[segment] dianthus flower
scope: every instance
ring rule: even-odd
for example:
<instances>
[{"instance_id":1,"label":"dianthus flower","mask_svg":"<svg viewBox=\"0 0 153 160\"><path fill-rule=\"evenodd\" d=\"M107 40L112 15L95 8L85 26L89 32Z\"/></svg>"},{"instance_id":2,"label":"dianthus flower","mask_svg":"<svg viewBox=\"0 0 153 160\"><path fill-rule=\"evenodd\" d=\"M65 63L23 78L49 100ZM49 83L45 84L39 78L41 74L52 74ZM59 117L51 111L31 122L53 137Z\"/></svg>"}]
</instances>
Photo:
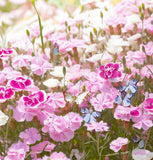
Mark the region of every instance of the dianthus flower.
<instances>
[{"instance_id":1,"label":"dianthus flower","mask_svg":"<svg viewBox=\"0 0 153 160\"><path fill-rule=\"evenodd\" d=\"M117 64L112 63L109 63L107 64L104 66L103 65L100 67L101 73L100 71L100 76L105 79L113 79L119 77L121 77L121 73L122 72L118 71L119 67L119 64L115 63Z\"/></svg>"},{"instance_id":2,"label":"dianthus flower","mask_svg":"<svg viewBox=\"0 0 153 160\"><path fill-rule=\"evenodd\" d=\"M114 152L118 152L121 148L122 146L127 144L128 143L128 139L126 138L118 137L117 139L112 141L110 144L110 149L114 151Z\"/></svg>"}]
</instances>

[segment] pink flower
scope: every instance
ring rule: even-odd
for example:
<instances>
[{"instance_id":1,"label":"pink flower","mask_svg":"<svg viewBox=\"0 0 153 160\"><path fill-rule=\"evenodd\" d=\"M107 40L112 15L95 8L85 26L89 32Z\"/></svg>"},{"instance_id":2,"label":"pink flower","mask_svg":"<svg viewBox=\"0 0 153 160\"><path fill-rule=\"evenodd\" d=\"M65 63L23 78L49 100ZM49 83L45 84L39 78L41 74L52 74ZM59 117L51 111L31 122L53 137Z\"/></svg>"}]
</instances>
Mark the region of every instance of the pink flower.
<instances>
[{"instance_id":1,"label":"pink flower","mask_svg":"<svg viewBox=\"0 0 153 160\"><path fill-rule=\"evenodd\" d=\"M144 46L146 54L149 56L151 56L153 52L153 42L151 41L150 41L145 45L141 44L140 47L141 52L144 52L142 50L142 46ZM153 18L152 19L153 21ZM153 28L153 25L152 26ZM153 30L153 29L152 28L152 30Z\"/></svg>"},{"instance_id":2,"label":"pink flower","mask_svg":"<svg viewBox=\"0 0 153 160\"><path fill-rule=\"evenodd\" d=\"M135 13L138 13L139 11L137 6L136 6L134 1L132 0L124 0L120 1L120 2L116 4L115 9L118 15L121 15L126 17L127 16L131 15Z\"/></svg>"},{"instance_id":3,"label":"pink flower","mask_svg":"<svg viewBox=\"0 0 153 160\"><path fill-rule=\"evenodd\" d=\"M53 152L50 157L51 159L52 160L58 160L56 159L61 160L69 160L71 159L67 158L65 154L61 152L57 153L58 152Z\"/></svg>"},{"instance_id":4,"label":"pink flower","mask_svg":"<svg viewBox=\"0 0 153 160\"><path fill-rule=\"evenodd\" d=\"M44 149L44 151L49 151L49 152L53 150L55 146L54 144L49 142L50 141L44 141L42 142L41 142L37 144L36 145L31 147L32 152L31 155L31 156L36 158L37 160L37 154L41 153Z\"/></svg>"},{"instance_id":5,"label":"pink flower","mask_svg":"<svg viewBox=\"0 0 153 160\"><path fill-rule=\"evenodd\" d=\"M59 92L54 92L56 93L52 93L48 94L47 100L46 103L48 106L49 107L53 108L54 109L62 108L65 107L66 102L65 102L63 93Z\"/></svg>"},{"instance_id":6,"label":"pink flower","mask_svg":"<svg viewBox=\"0 0 153 160\"><path fill-rule=\"evenodd\" d=\"M100 71L100 76L105 79L113 79L119 77L121 77L121 73L122 72L118 71L119 67L119 64L115 63L117 64L112 63L109 63L107 64L104 66L103 65L100 67L101 73Z\"/></svg>"},{"instance_id":7,"label":"pink flower","mask_svg":"<svg viewBox=\"0 0 153 160\"><path fill-rule=\"evenodd\" d=\"M151 76L152 78L153 76L151 72L152 70L153 72L153 65L144 65L146 66L142 67L141 71L141 75L143 79L145 76L148 78Z\"/></svg>"},{"instance_id":8,"label":"pink flower","mask_svg":"<svg viewBox=\"0 0 153 160\"><path fill-rule=\"evenodd\" d=\"M13 95L14 97L14 91L10 88L6 88L8 89L4 88L6 87L0 86L0 102L4 102L8 99L10 99Z\"/></svg>"},{"instance_id":9,"label":"pink flower","mask_svg":"<svg viewBox=\"0 0 153 160\"><path fill-rule=\"evenodd\" d=\"M6 160L24 160L26 155L26 152L30 151L29 150L29 146L26 145L26 144L19 141L20 142L12 144L8 151L7 156L3 159Z\"/></svg>"},{"instance_id":10,"label":"pink flower","mask_svg":"<svg viewBox=\"0 0 153 160\"><path fill-rule=\"evenodd\" d=\"M9 80L11 80L20 76L21 77L22 76L21 72L13 70L13 68L11 67L5 67L2 72L3 73L5 78Z\"/></svg>"},{"instance_id":11,"label":"pink flower","mask_svg":"<svg viewBox=\"0 0 153 160\"><path fill-rule=\"evenodd\" d=\"M71 129L74 131L80 128L81 124L81 123L83 120L81 116L77 113L71 112L70 112L66 115L64 116L66 117L64 117L67 122L68 123L69 123Z\"/></svg>"},{"instance_id":12,"label":"pink flower","mask_svg":"<svg viewBox=\"0 0 153 160\"><path fill-rule=\"evenodd\" d=\"M16 89L22 90L27 89L25 88L31 85L31 80L30 79L26 79L23 77L18 77L14 80L11 80L8 82L10 86Z\"/></svg>"},{"instance_id":13,"label":"pink flower","mask_svg":"<svg viewBox=\"0 0 153 160\"><path fill-rule=\"evenodd\" d=\"M151 35L153 32L153 24L152 23L153 19L153 15L152 13L151 17L147 18L149 19L144 20L144 29L147 29ZM141 24L140 27L141 29Z\"/></svg>"},{"instance_id":14,"label":"pink flower","mask_svg":"<svg viewBox=\"0 0 153 160\"><path fill-rule=\"evenodd\" d=\"M12 60L12 66L15 68L22 67L26 67L30 65L30 61L32 60L32 56L28 55L19 55L15 56Z\"/></svg>"},{"instance_id":15,"label":"pink flower","mask_svg":"<svg viewBox=\"0 0 153 160\"><path fill-rule=\"evenodd\" d=\"M126 138L118 137L117 139L112 141L110 144L110 149L114 151L114 152L118 152L121 148L122 146L128 144L128 139Z\"/></svg>"},{"instance_id":16,"label":"pink flower","mask_svg":"<svg viewBox=\"0 0 153 160\"><path fill-rule=\"evenodd\" d=\"M127 54L126 58L125 56L127 62L127 66L129 67L133 67L131 66L135 63L138 63L143 64L143 63L146 58L146 57L145 53L141 51L137 51L133 52L134 51L128 51Z\"/></svg>"},{"instance_id":17,"label":"pink flower","mask_svg":"<svg viewBox=\"0 0 153 160\"><path fill-rule=\"evenodd\" d=\"M150 98L146 99L144 108L145 110L146 111L151 114L153 114L153 98Z\"/></svg>"},{"instance_id":18,"label":"pink flower","mask_svg":"<svg viewBox=\"0 0 153 160\"><path fill-rule=\"evenodd\" d=\"M100 112L106 108L113 108L113 104L114 98L110 95L112 94L108 94L103 92L103 93L97 95L97 96L90 99L90 103L91 103L95 110Z\"/></svg>"},{"instance_id":19,"label":"pink flower","mask_svg":"<svg viewBox=\"0 0 153 160\"><path fill-rule=\"evenodd\" d=\"M108 127L107 123L102 122L104 121L96 122L93 121L93 122L89 124L87 123L84 124L84 126L86 126L88 131L91 131L96 130L94 131L99 132L108 131L109 127Z\"/></svg>"},{"instance_id":20,"label":"pink flower","mask_svg":"<svg viewBox=\"0 0 153 160\"><path fill-rule=\"evenodd\" d=\"M123 121L130 121L131 116L130 115L131 108L122 106L118 106L115 111L114 116L115 119L121 119Z\"/></svg>"},{"instance_id":21,"label":"pink flower","mask_svg":"<svg viewBox=\"0 0 153 160\"><path fill-rule=\"evenodd\" d=\"M10 48L4 49L0 48L0 56L3 56L8 55L13 53L13 52L12 48Z\"/></svg>"},{"instance_id":22,"label":"pink flower","mask_svg":"<svg viewBox=\"0 0 153 160\"><path fill-rule=\"evenodd\" d=\"M43 150L44 148L44 151L50 151L54 149L55 145L51 143L48 141L45 141L41 142L37 144L36 145L31 147L31 150L38 153L41 153Z\"/></svg>"},{"instance_id":23,"label":"pink flower","mask_svg":"<svg viewBox=\"0 0 153 160\"><path fill-rule=\"evenodd\" d=\"M56 160L70 160L70 159L66 157L66 155L62 152L56 153L58 152L53 152L50 157L44 156L42 160L49 160L47 159Z\"/></svg>"},{"instance_id":24,"label":"pink flower","mask_svg":"<svg viewBox=\"0 0 153 160\"><path fill-rule=\"evenodd\" d=\"M19 137L23 139L25 144L33 144L37 142L35 141L40 141L41 139L41 135L39 134L37 129L32 127L32 128L27 129L23 132L20 133Z\"/></svg>"},{"instance_id":25,"label":"pink flower","mask_svg":"<svg viewBox=\"0 0 153 160\"><path fill-rule=\"evenodd\" d=\"M46 101L46 93L43 91L39 91L37 92L32 94L28 96L24 96L23 99L25 106L34 107L38 106L40 104L45 101Z\"/></svg>"},{"instance_id":26,"label":"pink flower","mask_svg":"<svg viewBox=\"0 0 153 160\"><path fill-rule=\"evenodd\" d=\"M30 62L32 62L31 66L31 70L37 75L39 76L43 75L46 71L51 69L52 68L52 64L48 62L48 61L41 57L36 57Z\"/></svg>"},{"instance_id":27,"label":"pink flower","mask_svg":"<svg viewBox=\"0 0 153 160\"><path fill-rule=\"evenodd\" d=\"M140 149L134 149L132 152L132 158L135 160L151 160L153 157L153 152L148 151L150 150Z\"/></svg>"},{"instance_id":28,"label":"pink flower","mask_svg":"<svg viewBox=\"0 0 153 160\"><path fill-rule=\"evenodd\" d=\"M49 116L44 122L44 127L42 129L43 132L49 132L50 137L54 140L57 141L66 142L73 138L74 134L74 131L70 128L70 124L67 122L63 116L57 116L53 115L50 119Z\"/></svg>"}]
</instances>

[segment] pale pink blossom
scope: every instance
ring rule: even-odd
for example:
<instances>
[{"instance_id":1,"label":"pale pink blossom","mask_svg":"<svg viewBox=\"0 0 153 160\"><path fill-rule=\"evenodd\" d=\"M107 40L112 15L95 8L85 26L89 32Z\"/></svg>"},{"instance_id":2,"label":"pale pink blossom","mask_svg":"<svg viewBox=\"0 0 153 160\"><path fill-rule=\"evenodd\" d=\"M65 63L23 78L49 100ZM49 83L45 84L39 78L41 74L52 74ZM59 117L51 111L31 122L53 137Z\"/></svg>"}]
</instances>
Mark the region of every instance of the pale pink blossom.
<instances>
[{"instance_id":1,"label":"pale pink blossom","mask_svg":"<svg viewBox=\"0 0 153 160\"><path fill-rule=\"evenodd\" d=\"M40 141L41 139L41 135L39 134L37 129L32 127L33 128L26 129L25 131L21 132L20 131L19 137L22 138L25 144L33 144L37 142L35 141Z\"/></svg>"},{"instance_id":2,"label":"pale pink blossom","mask_svg":"<svg viewBox=\"0 0 153 160\"><path fill-rule=\"evenodd\" d=\"M70 159L66 157L66 155L62 152L56 153L58 152L53 152L50 157L45 156L40 160L49 160L47 159L56 160L70 160Z\"/></svg>"},{"instance_id":3,"label":"pale pink blossom","mask_svg":"<svg viewBox=\"0 0 153 160\"><path fill-rule=\"evenodd\" d=\"M32 157L38 159L37 156L37 154L39 154L44 150L45 151L49 151L49 152L53 150L55 146L54 144L49 142L50 141L45 141L41 142L33 146L31 146L32 153L31 154Z\"/></svg>"},{"instance_id":4,"label":"pale pink blossom","mask_svg":"<svg viewBox=\"0 0 153 160\"><path fill-rule=\"evenodd\" d=\"M128 144L128 139L126 138L119 137L115 140L113 140L110 144L110 149L114 151L114 152L118 152L121 148L123 146L127 144Z\"/></svg>"},{"instance_id":5,"label":"pale pink blossom","mask_svg":"<svg viewBox=\"0 0 153 160\"><path fill-rule=\"evenodd\" d=\"M66 102L65 102L63 93L61 92L54 92L56 93L51 93L47 94L47 99L45 103L44 103L42 107L46 109L44 110L50 111L48 112L52 112L60 108L66 107L65 106Z\"/></svg>"},{"instance_id":6,"label":"pale pink blossom","mask_svg":"<svg viewBox=\"0 0 153 160\"><path fill-rule=\"evenodd\" d=\"M12 144L7 153L7 156L3 159L6 160L24 160L26 155L26 152L30 151L29 150L29 146L24 143L23 143L19 141L16 143Z\"/></svg>"},{"instance_id":7,"label":"pale pink blossom","mask_svg":"<svg viewBox=\"0 0 153 160\"><path fill-rule=\"evenodd\" d=\"M135 160L151 160L153 157L153 152L148 151L150 150L142 149L134 149L132 152L132 158Z\"/></svg>"},{"instance_id":8,"label":"pale pink blossom","mask_svg":"<svg viewBox=\"0 0 153 160\"><path fill-rule=\"evenodd\" d=\"M49 132L50 137L54 140L57 141L66 142L72 139L74 135L74 131L70 128L70 123L67 122L63 116L55 116L55 115L49 118L49 116L44 122L44 127L42 129L43 132Z\"/></svg>"},{"instance_id":9,"label":"pale pink blossom","mask_svg":"<svg viewBox=\"0 0 153 160\"><path fill-rule=\"evenodd\" d=\"M36 57L30 62L32 62L31 66L31 70L37 75L39 76L43 75L46 71L51 69L52 68L52 64L48 62L48 61L41 57Z\"/></svg>"},{"instance_id":10,"label":"pale pink blossom","mask_svg":"<svg viewBox=\"0 0 153 160\"><path fill-rule=\"evenodd\" d=\"M15 68L26 67L30 65L30 61L32 60L32 56L28 55L18 55L14 57L13 56L12 62L12 66Z\"/></svg>"},{"instance_id":11,"label":"pale pink blossom","mask_svg":"<svg viewBox=\"0 0 153 160\"><path fill-rule=\"evenodd\" d=\"M118 105L116 109L115 108L114 118L117 119L121 119L123 121L130 121L131 116L130 115L131 108Z\"/></svg>"},{"instance_id":12,"label":"pale pink blossom","mask_svg":"<svg viewBox=\"0 0 153 160\"><path fill-rule=\"evenodd\" d=\"M96 122L93 121L93 122L89 124L87 123L84 124L84 126L86 126L88 131L91 131L96 130L94 131L99 132L108 131L109 127L108 127L107 123L102 122L104 121Z\"/></svg>"},{"instance_id":13,"label":"pale pink blossom","mask_svg":"<svg viewBox=\"0 0 153 160\"><path fill-rule=\"evenodd\" d=\"M142 66L141 73L142 78L146 76L148 79L150 76L153 77L153 65L145 65L143 68Z\"/></svg>"},{"instance_id":14,"label":"pale pink blossom","mask_svg":"<svg viewBox=\"0 0 153 160\"><path fill-rule=\"evenodd\" d=\"M71 129L74 131L80 128L81 124L83 120L81 116L77 113L71 112L70 112L66 115L64 116L66 117L64 117L67 122L68 123L69 123Z\"/></svg>"},{"instance_id":15,"label":"pale pink blossom","mask_svg":"<svg viewBox=\"0 0 153 160\"><path fill-rule=\"evenodd\" d=\"M100 112L105 109L108 108L113 108L113 106L114 96L113 98L111 94L104 93L104 92L99 94L95 97L92 97L90 100L91 105L93 106L95 110Z\"/></svg>"}]
</instances>

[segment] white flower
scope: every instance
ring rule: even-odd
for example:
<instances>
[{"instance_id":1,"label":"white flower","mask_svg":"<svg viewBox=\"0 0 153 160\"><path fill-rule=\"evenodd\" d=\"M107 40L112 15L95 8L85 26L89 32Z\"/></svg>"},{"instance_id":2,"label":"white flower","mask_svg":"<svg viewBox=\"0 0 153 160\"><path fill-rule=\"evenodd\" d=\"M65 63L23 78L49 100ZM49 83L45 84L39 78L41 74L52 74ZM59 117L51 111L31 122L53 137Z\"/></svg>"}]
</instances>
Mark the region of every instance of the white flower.
<instances>
[{"instance_id":1,"label":"white flower","mask_svg":"<svg viewBox=\"0 0 153 160\"><path fill-rule=\"evenodd\" d=\"M126 17L127 23L128 24L136 24L141 22L140 16L137 14L133 14L131 15Z\"/></svg>"},{"instance_id":2,"label":"white flower","mask_svg":"<svg viewBox=\"0 0 153 160\"><path fill-rule=\"evenodd\" d=\"M9 118L7 115L5 115L1 110L0 112L0 126L2 126L6 124Z\"/></svg>"},{"instance_id":3,"label":"white flower","mask_svg":"<svg viewBox=\"0 0 153 160\"><path fill-rule=\"evenodd\" d=\"M48 87L52 88L56 87L60 85L60 81L56 79L51 78L43 82L44 85Z\"/></svg>"},{"instance_id":4,"label":"white flower","mask_svg":"<svg viewBox=\"0 0 153 160\"><path fill-rule=\"evenodd\" d=\"M119 35L112 35L111 37L106 44L107 44L106 50L110 53L115 54L115 53L120 54L123 50L122 46L123 47L129 46L129 42L128 41L124 41L122 38L121 39Z\"/></svg>"},{"instance_id":5,"label":"white flower","mask_svg":"<svg viewBox=\"0 0 153 160\"><path fill-rule=\"evenodd\" d=\"M137 148L132 151L132 156L134 160L151 160L153 157L153 152L148 151L148 150L143 149L139 149Z\"/></svg>"},{"instance_id":6,"label":"white flower","mask_svg":"<svg viewBox=\"0 0 153 160\"><path fill-rule=\"evenodd\" d=\"M64 77L63 70L63 66L55 66L54 69L54 71L50 72L50 74L56 77ZM66 71L68 69L66 66Z\"/></svg>"}]
</instances>

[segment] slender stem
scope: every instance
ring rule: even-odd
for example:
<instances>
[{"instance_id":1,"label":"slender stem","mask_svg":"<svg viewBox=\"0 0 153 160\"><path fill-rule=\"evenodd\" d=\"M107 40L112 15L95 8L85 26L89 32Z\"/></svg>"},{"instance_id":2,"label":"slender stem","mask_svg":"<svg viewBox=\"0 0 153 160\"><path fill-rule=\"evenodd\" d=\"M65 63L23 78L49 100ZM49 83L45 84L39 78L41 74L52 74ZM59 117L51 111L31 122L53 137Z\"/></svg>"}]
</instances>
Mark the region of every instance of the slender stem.
<instances>
[{"instance_id":1,"label":"slender stem","mask_svg":"<svg viewBox=\"0 0 153 160\"><path fill-rule=\"evenodd\" d=\"M145 145L144 149L145 148L146 149L148 141L149 141L151 130L151 128L150 128L148 133Z\"/></svg>"},{"instance_id":2,"label":"slender stem","mask_svg":"<svg viewBox=\"0 0 153 160\"><path fill-rule=\"evenodd\" d=\"M37 14L39 23L40 33L41 40L42 48L43 53L45 48L44 46L43 35L42 30L43 30L40 17L39 14L39 13L35 5L35 3L32 3L35 10Z\"/></svg>"}]
</instances>

